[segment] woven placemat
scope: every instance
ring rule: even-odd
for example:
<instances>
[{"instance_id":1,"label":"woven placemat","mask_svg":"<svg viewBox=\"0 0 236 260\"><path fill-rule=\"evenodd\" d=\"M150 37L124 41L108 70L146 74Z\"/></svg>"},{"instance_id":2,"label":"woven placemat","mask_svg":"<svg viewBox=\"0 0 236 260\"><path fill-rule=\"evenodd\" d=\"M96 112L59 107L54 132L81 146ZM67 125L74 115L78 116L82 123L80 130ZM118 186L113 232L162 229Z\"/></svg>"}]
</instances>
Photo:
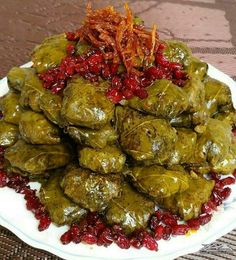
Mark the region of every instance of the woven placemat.
<instances>
[{"instance_id":1,"label":"woven placemat","mask_svg":"<svg viewBox=\"0 0 236 260\"><path fill-rule=\"evenodd\" d=\"M185 41L192 49L195 55L205 60L232 77L236 81L236 0L146 0L138 1L133 0L127 1L136 14L140 15L145 20L146 24L150 26L154 23L158 23L159 32L161 38L173 38ZM84 14L86 1L74 0L67 1L63 0L33 0L35 1L25 0L18 1L10 0L0 0L0 77L3 77L12 66L16 66L25 63L30 59L29 55L34 46L48 35L54 34L75 29L81 21ZM61 259L47 252L33 248L23 242L7 229L0 227L0 260L37 259L57 260ZM209 247L205 248L204 251L177 258L194 260L201 259L236 259L236 230L234 230L218 240ZM99 7L110 4L121 10L123 7L123 1L107 0L91 1L93 7Z\"/></svg>"}]
</instances>

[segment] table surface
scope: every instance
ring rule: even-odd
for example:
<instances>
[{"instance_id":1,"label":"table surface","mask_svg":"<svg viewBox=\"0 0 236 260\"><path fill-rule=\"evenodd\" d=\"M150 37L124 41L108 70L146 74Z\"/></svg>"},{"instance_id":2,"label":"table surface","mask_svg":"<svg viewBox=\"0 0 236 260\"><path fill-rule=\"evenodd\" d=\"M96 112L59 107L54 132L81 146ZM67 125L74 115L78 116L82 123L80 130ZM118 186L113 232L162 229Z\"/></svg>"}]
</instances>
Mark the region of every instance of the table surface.
<instances>
[{"instance_id":1,"label":"table surface","mask_svg":"<svg viewBox=\"0 0 236 260\"><path fill-rule=\"evenodd\" d=\"M200 58L215 66L236 80L236 0L143 0L139 1L131 0L127 1L135 13L143 18L150 27L153 23L157 23L160 37L164 39L173 38L187 42L192 49L194 54ZM85 9L86 1L72 0L33 0L0 0L0 77L3 77L11 67L23 64L30 60L30 54L34 46L39 43L47 36L65 31L69 31L77 28L81 22L85 14ZM32 248L19 239L9 231L0 226L0 259L48 259L58 260L59 258L44 251ZM236 229L232 232L217 240L217 242L229 246L232 250L225 252L218 251L212 252L199 252L178 258L179 259L236 259ZM93 8L105 6L109 4L115 6L119 11L123 9L123 1L108 0L98 1L91 1Z\"/></svg>"}]
</instances>

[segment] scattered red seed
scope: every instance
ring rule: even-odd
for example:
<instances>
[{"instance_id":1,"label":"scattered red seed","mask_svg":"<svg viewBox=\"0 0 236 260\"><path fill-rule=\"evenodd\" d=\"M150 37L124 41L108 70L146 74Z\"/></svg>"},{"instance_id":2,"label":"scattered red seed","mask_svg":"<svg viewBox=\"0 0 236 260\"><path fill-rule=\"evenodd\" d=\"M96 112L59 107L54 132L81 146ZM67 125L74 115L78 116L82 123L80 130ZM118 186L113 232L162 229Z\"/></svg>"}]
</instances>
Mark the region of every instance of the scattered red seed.
<instances>
[{"instance_id":1,"label":"scattered red seed","mask_svg":"<svg viewBox=\"0 0 236 260\"><path fill-rule=\"evenodd\" d=\"M159 225L155 228L154 233L154 237L157 241L158 240L162 239L164 232L164 226L160 225Z\"/></svg>"},{"instance_id":2,"label":"scattered red seed","mask_svg":"<svg viewBox=\"0 0 236 260\"><path fill-rule=\"evenodd\" d=\"M206 224L211 220L212 216L211 214L202 214L197 218L199 221L200 225L205 225Z\"/></svg>"},{"instance_id":3,"label":"scattered red seed","mask_svg":"<svg viewBox=\"0 0 236 260\"><path fill-rule=\"evenodd\" d=\"M231 177L227 177L225 178L220 181L224 186L228 185L235 184L235 178Z\"/></svg>"},{"instance_id":4,"label":"scattered red seed","mask_svg":"<svg viewBox=\"0 0 236 260\"><path fill-rule=\"evenodd\" d=\"M200 223L199 219L191 219L187 221L187 223L190 229L197 230L200 228Z\"/></svg>"},{"instance_id":5,"label":"scattered red seed","mask_svg":"<svg viewBox=\"0 0 236 260\"><path fill-rule=\"evenodd\" d=\"M63 245L64 244L65 245L70 243L72 240L71 234L69 230L65 232L60 238L60 239Z\"/></svg>"},{"instance_id":6,"label":"scattered red seed","mask_svg":"<svg viewBox=\"0 0 236 260\"><path fill-rule=\"evenodd\" d=\"M189 230L190 229L188 225L184 224L179 224L172 226L172 235L185 235Z\"/></svg>"},{"instance_id":7,"label":"scattered red seed","mask_svg":"<svg viewBox=\"0 0 236 260\"><path fill-rule=\"evenodd\" d=\"M7 174L4 172L6 171L0 170L0 186L1 188L7 186L9 180Z\"/></svg>"}]
</instances>

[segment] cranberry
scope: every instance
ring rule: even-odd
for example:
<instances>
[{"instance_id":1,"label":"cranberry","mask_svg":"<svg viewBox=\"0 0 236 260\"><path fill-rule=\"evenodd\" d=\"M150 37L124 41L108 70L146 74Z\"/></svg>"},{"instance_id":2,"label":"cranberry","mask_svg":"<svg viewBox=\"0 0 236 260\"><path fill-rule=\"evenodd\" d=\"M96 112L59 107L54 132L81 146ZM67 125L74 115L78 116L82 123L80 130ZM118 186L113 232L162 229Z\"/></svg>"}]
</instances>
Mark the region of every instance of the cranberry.
<instances>
[{"instance_id":1,"label":"cranberry","mask_svg":"<svg viewBox=\"0 0 236 260\"><path fill-rule=\"evenodd\" d=\"M190 228L190 229L197 230L200 228L200 223L199 219L191 219L187 221L187 223Z\"/></svg>"},{"instance_id":2,"label":"cranberry","mask_svg":"<svg viewBox=\"0 0 236 260\"><path fill-rule=\"evenodd\" d=\"M40 220L38 228L39 231L43 231L47 229L50 225L51 224L51 220L49 216L42 216L44 217L40 218Z\"/></svg>"},{"instance_id":3,"label":"cranberry","mask_svg":"<svg viewBox=\"0 0 236 260\"><path fill-rule=\"evenodd\" d=\"M8 178L7 174L2 170L0 170L0 187L4 187L7 186L9 178L8 180Z\"/></svg>"},{"instance_id":4,"label":"cranberry","mask_svg":"<svg viewBox=\"0 0 236 260\"><path fill-rule=\"evenodd\" d=\"M184 224L179 224L172 226L172 234L175 235L185 235L189 230L189 226Z\"/></svg>"},{"instance_id":5,"label":"cranberry","mask_svg":"<svg viewBox=\"0 0 236 260\"><path fill-rule=\"evenodd\" d=\"M60 239L63 245L64 244L65 245L70 243L72 240L72 239L70 231L66 231L60 238Z\"/></svg>"}]
</instances>

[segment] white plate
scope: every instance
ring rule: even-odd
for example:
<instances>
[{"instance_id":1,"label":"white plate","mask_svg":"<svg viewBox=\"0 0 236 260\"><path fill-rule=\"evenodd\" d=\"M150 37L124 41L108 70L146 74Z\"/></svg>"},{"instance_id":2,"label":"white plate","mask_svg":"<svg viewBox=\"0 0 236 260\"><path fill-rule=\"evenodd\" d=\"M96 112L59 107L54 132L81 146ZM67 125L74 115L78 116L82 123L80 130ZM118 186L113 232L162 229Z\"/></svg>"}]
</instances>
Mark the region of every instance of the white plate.
<instances>
[{"instance_id":1,"label":"white plate","mask_svg":"<svg viewBox=\"0 0 236 260\"><path fill-rule=\"evenodd\" d=\"M12 190L8 188L0 188L0 224L10 230L26 243L34 247L42 249L69 260L89 260L93 259L100 260L121 259L125 260L137 259L141 260L160 259L164 260L168 259L172 259L182 255L195 252L201 249L204 245L212 242L236 228L236 185L232 186L233 191L229 199L215 212L211 222L203 227L196 233L189 236L179 236L167 241L162 241L158 242L159 246L159 251L155 253L144 248L137 250L132 248L127 250L123 250L114 245L107 248L82 244L77 244L61 245L59 238L67 229L67 227L58 227L51 225L48 230L40 233L37 229L38 221L33 217L32 213L26 210L25 203L22 195L16 193ZM236 103L236 83L229 77L209 64L209 75L226 83L231 89L234 107ZM0 96L7 92L8 89L6 77L0 81ZM32 65L27 62L26 67ZM38 186L35 182L33 185Z\"/></svg>"}]
</instances>

